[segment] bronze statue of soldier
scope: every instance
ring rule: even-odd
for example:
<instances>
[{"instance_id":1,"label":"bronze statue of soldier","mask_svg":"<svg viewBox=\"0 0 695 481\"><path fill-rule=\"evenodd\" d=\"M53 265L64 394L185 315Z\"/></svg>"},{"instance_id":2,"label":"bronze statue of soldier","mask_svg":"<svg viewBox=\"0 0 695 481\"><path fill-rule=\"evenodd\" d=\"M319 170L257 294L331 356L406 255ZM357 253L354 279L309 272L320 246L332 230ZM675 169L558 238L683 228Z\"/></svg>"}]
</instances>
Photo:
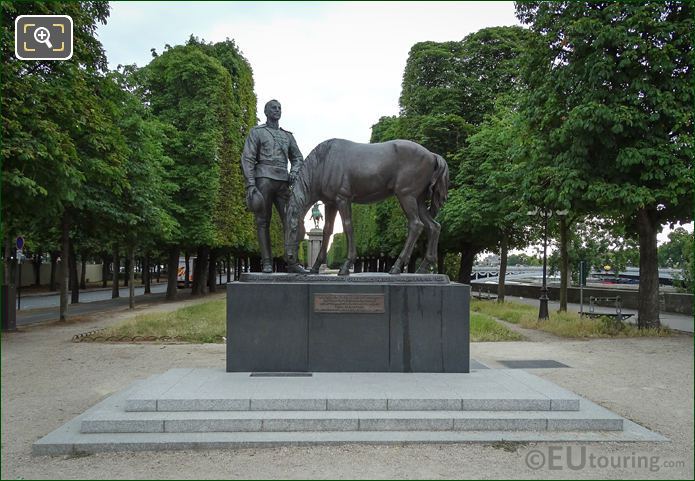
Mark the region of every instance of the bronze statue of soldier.
<instances>
[{"instance_id":1,"label":"bronze statue of soldier","mask_svg":"<svg viewBox=\"0 0 695 481\"><path fill-rule=\"evenodd\" d=\"M279 125L281 114L281 104L276 100L270 100L265 106L266 123L253 127L246 139L241 160L242 171L246 180L246 201L248 209L254 213L257 227L257 234L260 247L263 273L272 273L273 269L270 236L270 223L274 204L283 223L283 232L285 228L285 213L290 194L290 187L303 161L303 157L291 132L282 129ZM288 160L291 164L291 171L287 171Z\"/></svg>"}]
</instances>

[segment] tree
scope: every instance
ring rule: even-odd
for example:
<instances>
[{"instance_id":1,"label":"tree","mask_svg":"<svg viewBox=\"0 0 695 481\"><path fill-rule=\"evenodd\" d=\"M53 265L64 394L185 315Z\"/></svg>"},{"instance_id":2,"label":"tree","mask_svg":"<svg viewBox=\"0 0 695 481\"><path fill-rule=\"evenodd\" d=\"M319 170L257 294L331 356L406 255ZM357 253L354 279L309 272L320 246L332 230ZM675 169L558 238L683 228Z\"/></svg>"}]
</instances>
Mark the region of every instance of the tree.
<instances>
[{"instance_id":1,"label":"tree","mask_svg":"<svg viewBox=\"0 0 695 481\"><path fill-rule=\"evenodd\" d=\"M214 221L216 229L216 245L222 248L231 250L238 253L249 253L257 250L255 226L252 215L246 211L245 200L245 182L239 166L239 160L242 154L244 141L250 130L257 123L256 112L257 103L251 67L232 39L212 44L192 36L185 45L197 47L207 55L217 60L229 72L231 79L228 102L222 113L226 117L222 124L230 126L225 131L220 153L220 182L214 214ZM275 232L281 232L281 228L276 220ZM273 252L282 252L277 247Z\"/></svg>"},{"instance_id":2,"label":"tree","mask_svg":"<svg viewBox=\"0 0 695 481\"><path fill-rule=\"evenodd\" d=\"M525 226L528 221L525 215L526 210L515 180L520 174L514 158L519 140L519 116L513 109L500 106L497 113L489 116L476 133L468 139L468 146L457 153L458 174L455 182L458 187L453 190L449 200L442 209L441 220L451 235L463 240L469 244L460 259L459 279L464 282L469 281L475 254L486 249L500 249L501 259L498 298L503 303L508 249L525 245L529 234Z\"/></svg>"},{"instance_id":3,"label":"tree","mask_svg":"<svg viewBox=\"0 0 695 481\"><path fill-rule=\"evenodd\" d=\"M82 187L92 180L100 180L117 189L119 182L117 138L110 136L109 119L99 107L98 87L107 64L104 51L95 34L97 25L105 23L110 10L106 2L84 1L71 3L57 2L1 2L0 9L4 20L1 25L3 68L2 97L3 174L2 179L2 232L7 252L10 239L23 227L37 223L47 224L50 220L59 219L62 245L60 318L65 319L67 308L67 289L70 229L73 214L84 207L83 201L90 201L80 195ZM57 62L43 61L25 62L14 58L14 19L21 14L64 14L72 16L74 27L74 53L70 60Z\"/></svg>"},{"instance_id":4,"label":"tree","mask_svg":"<svg viewBox=\"0 0 695 481\"><path fill-rule=\"evenodd\" d=\"M170 171L170 180L180 187L173 198L177 206L176 219L182 227L177 238L171 240L169 256L170 287L166 297L175 297L175 279L171 274L177 270L180 247L198 250L192 294L205 294L209 275L208 263L210 248L217 247L220 236L215 219L215 212L219 202L221 166L230 164L233 151L232 142L235 134L233 130L232 113L232 80L228 70L216 59L206 54L196 44L170 48L151 62L143 71L148 103L159 120L173 126L173 134L165 153L175 162Z\"/></svg>"},{"instance_id":5,"label":"tree","mask_svg":"<svg viewBox=\"0 0 695 481\"><path fill-rule=\"evenodd\" d=\"M631 3L520 2L516 4L518 18L538 34L532 40L524 70L530 92L522 110L536 143L526 168L538 178L527 182L545 186L544 192L560 192L555 198L546 198L553 208L571 208L573 200L580 199L584 209L600 214L622 216L626 225L639 236L640 252L639 327L659 326L658 279L656 237L661 223L692 220L692 55L693 3L668 1L643 4Z\"/></svg>"},{"instance_id":6,"label":"tree","mask_svg":"<svg viewBox=\"0 0 695 481\"><path fill-rule=\"evenodd\" d=\"M401 98L401 116L397 119L384 117L373 129L373 137L396 135L416 141L431 150L444 155L450 166L452 185L450 199L440 214L443 228L440 240L440 256L443 260L446 251L460 252L459 282L469 282L473 262L477 253L498 244L509 245L509 241L493 223L484 224L492 216L480 217L482 204L491 210L495 209L496 199L487 197L482 193L494 191L479 178L484 167L492 175L500 159L501 148L492 156L496 159L485 167L477 164L486 162L487 154L482 148L474 158L465 153L473 135L493 126L483 124L486 117L494 113L501 98L507 96L510 104L523 85L519 77L519 58L531 33L519 27L498 27L480 30L458 42L421 42L412 47L405 70ZM511 161L508 153L503 155L501 167ZM499 124L495 135L503 135ZM503 149L511 148L508 142ZM482 229L475 231L474 224Z\"/></svg>"},{"instance_id":7,"label":"tree","mask_svg":"<svg viewBox=\"0 0 695 481\"><path fill-rule=\"evenodd\" d=\"M508 257L508 264L516 266L516 265L529 266L542 266L542 260L535 256L530 256L523 253L519 254L510 254Z\"/></svg>"},{"instance_id":8,"label":"tree","mask_svg":"<svg viewBox=\"0 0 695 481\"><path fill-rule=\"evenodd\" d=\"M611 219L583 218L571 234L568 244L567 255L569 265L578 266L579 262L583 260L585 273L592 271L603 271L606 266L611 266L611 271L617 273L629 266L636 266L639 262L639 251L636 239L625 232L625 226L620 222ZM549 257L549 265L552 271L559 267L561 261L558 250Z\"/></svg>"},{"instance_id":9,"label":"tree","mask_svg":"<svg viewBox=\"0 0 695 481\"><path fill-rule=\"evenodd\" d=\"M347 256L347 239L345 233L338 233L333 236L333 240L327 254L327 266L332 269L338 268L343 263Z\"/></svg>"},{"instance_id":10,"label":"tree","mask_svg":"<svg viewBox=\"0 0 695 481\"><path fill-rule=\"evenodd\" d=\"M673 283L686 290L692 291L693 285L693 248L695 244L695 238L693 233L690 233L680 226L668 234L669 241L660 246L658 249L659 267L664 267L678 269L682 269L682 275Z\"/></svg>"}]
</instances>

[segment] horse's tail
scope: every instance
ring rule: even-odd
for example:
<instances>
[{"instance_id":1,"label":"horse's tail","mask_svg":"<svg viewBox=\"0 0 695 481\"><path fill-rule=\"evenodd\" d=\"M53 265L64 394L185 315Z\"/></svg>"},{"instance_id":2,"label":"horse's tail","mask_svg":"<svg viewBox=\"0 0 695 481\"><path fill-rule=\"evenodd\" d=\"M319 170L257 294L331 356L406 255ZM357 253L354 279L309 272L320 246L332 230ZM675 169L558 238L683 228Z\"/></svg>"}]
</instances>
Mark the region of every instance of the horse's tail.
<instances>
[{"instance_id":1,"label":"horse's tail","mask_svg":"<svg viewBox=\"0 0 695 481\"><path fill-rule=\"evenodd\" d=\"M429 212L433 218L435 217L446 200L448 196L449 176L448 166L444 158L440 155L434 154L436 162L435 169L430 182L428 191L428 195L430 202Z\"/></svg>"}]
</instances>

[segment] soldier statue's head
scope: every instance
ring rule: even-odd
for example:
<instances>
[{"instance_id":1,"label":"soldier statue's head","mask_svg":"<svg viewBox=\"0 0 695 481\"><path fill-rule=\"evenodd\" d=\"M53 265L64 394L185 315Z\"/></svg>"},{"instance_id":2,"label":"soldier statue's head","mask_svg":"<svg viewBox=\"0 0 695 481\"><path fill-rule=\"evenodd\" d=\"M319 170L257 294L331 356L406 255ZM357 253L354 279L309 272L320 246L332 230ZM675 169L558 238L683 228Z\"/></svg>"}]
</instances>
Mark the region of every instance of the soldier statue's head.
<instances>
[{"instance_id":1,"label":"soldier statue's head","mask_svg":"<svg viewBox=\"0 0 695 481\"><path fill-rule=\"evenodd\" d=\"M280 102L274 99L272 99L265 104L264 108L264 112L268 120L272 120L277 121L280 119L282 111Z\"/></svg>"}]
</instances>

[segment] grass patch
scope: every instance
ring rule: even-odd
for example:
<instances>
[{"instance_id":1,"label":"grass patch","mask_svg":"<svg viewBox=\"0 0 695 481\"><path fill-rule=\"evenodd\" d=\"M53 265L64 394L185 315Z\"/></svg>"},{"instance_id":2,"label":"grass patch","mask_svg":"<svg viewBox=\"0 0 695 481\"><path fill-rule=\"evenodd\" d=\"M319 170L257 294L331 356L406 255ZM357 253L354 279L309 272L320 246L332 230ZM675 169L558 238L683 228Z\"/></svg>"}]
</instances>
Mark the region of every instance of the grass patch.
<instances>
[{"instance_id":1,"label":"grass patch","mask_svg":"<svg viewBox=\"0 0 695 481\"><path fill-rule=\"evenodd\" d=\"M199 343L222 343L226 332L225 311L226 313L225 298L184 307L175 311L137 315L132 319L98 333L98 337L108 337L113 336L118 337L153 336L160 337L167 336L184 342Z\"/></svg>"},{"instance_id":2,"label":"grass patch","mask_svg":"<svg viewBox=\"0 0 695 481\"><path fill-rule=\"evenodd\" d=\"M472 300L471 310L513 323L525 328L541 330L563 337L574 338L601 338L624 337L659 337L672 335L670 329L664 327L656 329L638 329L636 325L618 321L608 317L604 317L596 319L580 317L578 313L561 312L550 312L550 320L538 321L538 307L529 305L511 302L501 303L486 301Z\"/></svg>"},{"instance_id":3,"label":"grass patch","mask_svg":"<svg viewBox=\"0 0 695 481\"><path fill-rule=\"evenodd\" d=\"M493 318L485 314L477 312L472 312L470 320L470 338L472 342L486 342L509 341L516 341L525 339L522 335L512 331L498 322Z\"/></svg>"},{"instance_id":4,"label":"grass patch","mask_svg":"<svg viewBox=\"0 0 695 481\"><path fill-rule=\"evenodd\" d=\"M172 312L163 312L137 315L133 318L115 326L98 332L94 335L103 339L109 338L160 337L166 336L183 342L200 343L221 343L226 335L226 312L225 299L219 299L182 308ZM473 311L471 318L471 341L476 342L507 341L524 340L523 336L512 331L498 322L491 316Z\"/></svg>"}]
</instances>

